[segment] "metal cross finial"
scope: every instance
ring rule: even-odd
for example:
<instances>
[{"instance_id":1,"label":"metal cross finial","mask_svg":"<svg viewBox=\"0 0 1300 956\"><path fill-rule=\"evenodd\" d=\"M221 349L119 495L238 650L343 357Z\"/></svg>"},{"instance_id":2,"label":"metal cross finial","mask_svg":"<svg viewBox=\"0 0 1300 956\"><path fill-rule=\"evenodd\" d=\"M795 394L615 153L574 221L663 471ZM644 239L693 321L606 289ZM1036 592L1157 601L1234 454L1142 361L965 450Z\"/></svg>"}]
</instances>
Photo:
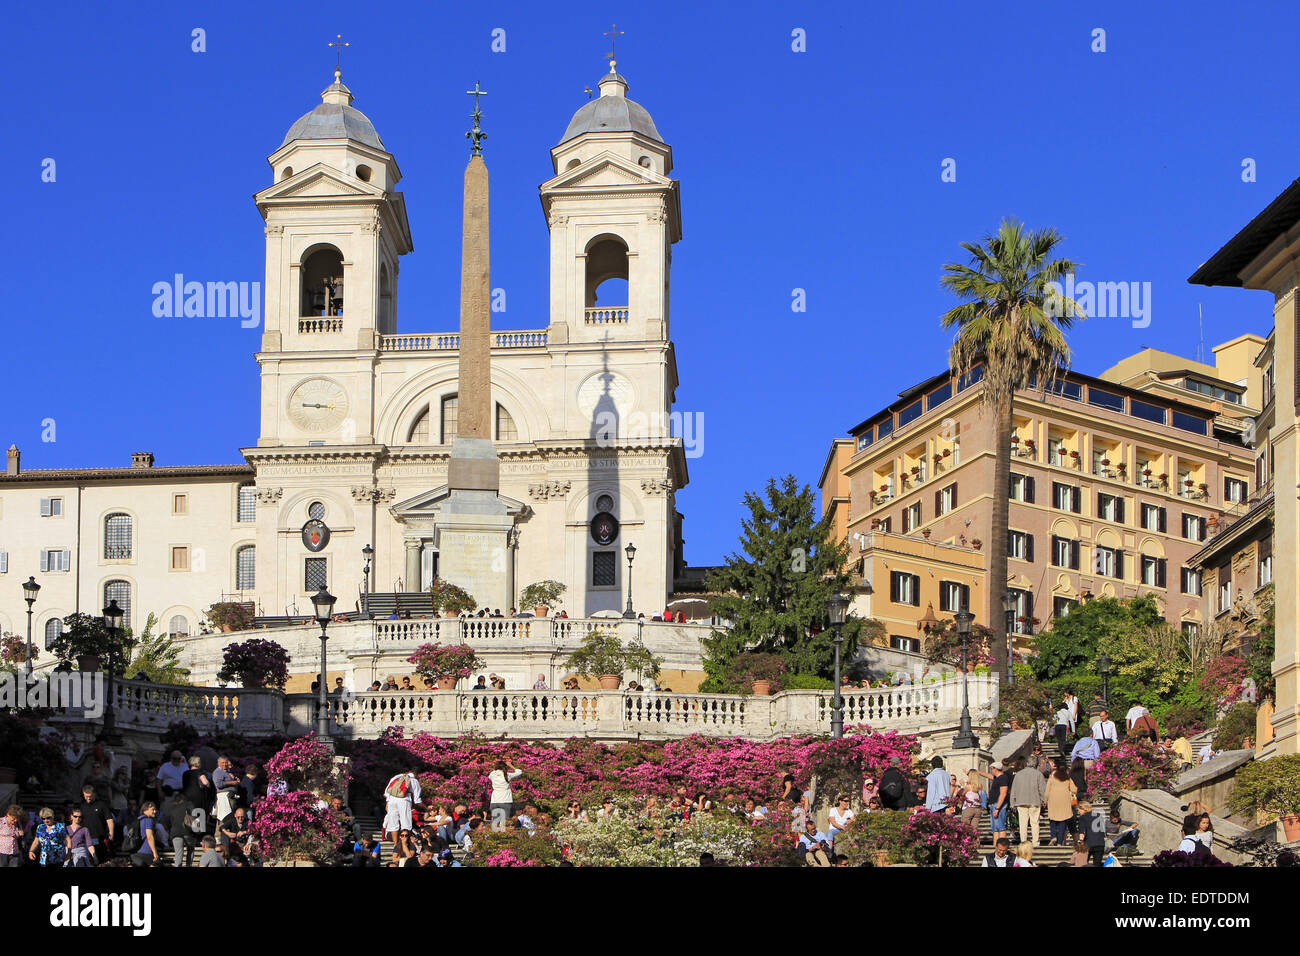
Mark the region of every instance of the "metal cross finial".
<instances>
[{"instance_id":1,"label":"metal cross finial","mask_svg":"<svg viewBox=\"0 0 1300 956\"><path fill-rule=\"evenodd\" d=\"M607 54L607 59L613 60L615 56L615 46L617 35L626 35L626 31L617 31L616 24L611 24L611 30L601 35L611 37L611 49L609 54Z\"/></svg>"},{"instance_id":2,"label":"metal cross finial","mask_svg":"<svg viewBox=\"0 0 1300 956\"><path fill-rule=\"evenodd\" d=\"M475 97L474 109L471 115L475 125L472 130L466 133L467 138L471 139L472 147L471 151L472 155L482 155L482 140L487 139L487 134L482 131L479 122L482 114L479 105L479 96L488 95L486 91L482 91L479 87L479 81L476 81L474 90L465 91L467 95L471 95Z\"/></svg>"},{"instance_id":3,"label":"metal cross finial","mask_svg":"<svg viewBox=\"0 0 1300 956\"><path fill-rule=\"evenodd\" d=\"M342 41L341 34L336 34L336 41L331 41L328 46L336 48L336 73L341 73L341 52L343 47L350 46L350 42Z\"/></svg>"}]
</instances>

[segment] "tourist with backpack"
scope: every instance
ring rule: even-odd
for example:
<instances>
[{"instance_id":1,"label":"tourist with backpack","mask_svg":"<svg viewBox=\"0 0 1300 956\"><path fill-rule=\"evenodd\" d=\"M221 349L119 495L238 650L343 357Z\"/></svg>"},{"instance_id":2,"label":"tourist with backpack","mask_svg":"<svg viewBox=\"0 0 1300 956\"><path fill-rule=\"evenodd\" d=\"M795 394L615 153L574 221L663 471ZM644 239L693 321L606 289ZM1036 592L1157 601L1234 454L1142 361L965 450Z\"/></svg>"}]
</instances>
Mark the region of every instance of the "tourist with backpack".
<instances>
[{"instance_id":1,"label":"tourist with backpack","mask_svg":"<svg viewBox=\"0 0 1300 956\"><path fill-rule=\"evenodd\" d=\"M128 826L123 847L131 853L131 865L135 867L147 867L160 865L162 860L162 848L165 844L165 832L155 818L157 814L157 805L150 800L142 806L140 815L132 826Z\"/></svg>"},{"instance_id":2,"label":"tourist with backpack","mask_svg":"<svg viewBox=\"0 0 1300 956\"><path fill-rule=\"evenodd\" d=\"M413 806L420 798L420 786L414 774L409 772L402 772L393 776L385 787L386 813L383 826L384 838L390 833L396 833L402 830L411 830L413 826Z\"/></svg>"}]
</instances>

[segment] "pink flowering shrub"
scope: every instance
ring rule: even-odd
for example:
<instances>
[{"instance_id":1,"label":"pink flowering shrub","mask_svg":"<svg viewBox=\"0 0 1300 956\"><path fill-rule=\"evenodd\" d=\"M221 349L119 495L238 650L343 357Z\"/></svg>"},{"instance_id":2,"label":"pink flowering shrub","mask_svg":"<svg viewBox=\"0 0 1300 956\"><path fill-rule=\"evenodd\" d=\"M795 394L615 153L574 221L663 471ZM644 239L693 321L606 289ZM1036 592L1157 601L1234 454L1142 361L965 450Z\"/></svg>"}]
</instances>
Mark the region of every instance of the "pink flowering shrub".
<instances>
[{"instance_id":1,"label":"pink flowering shrub","mask_svg":"<svg viewBox=\"0 0 1300 956\"><path fill-rule=\"evenodd\" d=\"M291 791L269 795L254 803L254 817L249 824L250 835L259 845L265 858L272 861L310 860L320 863L330 862L335 858L337 849L347 836L341 818L327 807L322 807L317 796L309 791Z\"/></svg>"},{"instance_id":2,"label":"pink flowering shrub","mask_svg":"<svg viewBox=\"0 0 1300 956\"><path fill-rule=\"evenodd\" d=\"M407 658L407 662L413 664L417 673L424 677L436 680L447 678L461 679L471 676L473 669L481 664L473 648L466 644L446 645L425 643L418 646L413 654Z\"/></svg>"},{"instance_id":3,"label":"pink flowering shrub","mask_svg":"<svg viewBox=\"0 0 1300 956\"><path fill-rule=\"evenodd\" d=\"M545 865L534 859L524 860L515 855L513 851L507 848L498 851L487 858L484 865L490 867L535 867Z\"/></svg>"},{"instance_id":4,"label":"pink flowering shrub","mask_svg":"<svg viewBox=\"0 0 1300 956\"><path fill-rule=\"evenodd\" d=\"M1242 659L1230 656L1223 656L1212 661L1198 679L1198 686L1205 696L1214 702L1216 709L1222 711L1230 707L1240 699L1242 692L1242 682L1250 671L1249 665Z\"/></svg>"},{"instance_id":5,"label":"pink flowering shrub","mask_svg":"<svg viewBox=\"0 0 1300 956\"><path fill-rule=\"evenodd\" d=\"M313 734L288 742L267 761L265 769L272 784L280 784L277 789L288 791L308 791L326 796L345 785L347 781L336 769L332 752Z\"/></svg>"},{"instance_id":6,"label":"pink flowering shrub","mask_svg":"<svg viewBox=\"0 0 1300 956\"><path fill-rule=\"evenodd\" d=\"M387 780L399 770L415 771L423 789L435 802L478 804L486 802L489 770L505 754L524 772L513 784L516 805L531 801L558 816L569 799L578 798L586 806L598 805L606 794L621 800L650 796L669 797L680 786L692 796L701 790L716 798L726 790L772 805L781 793L781 776L788 772L805 788L815 772L820 777L819 795L834 790L858 794L864 772L878 777L896 755L908 767L920 748L915 736L857 731L837 740L820 737L794 737L762 742L694 736L675 741L639 741L608 745L583 738L571 738L560 748L525 741L489 741L474 736L447 740L420 732L407 739L401 727L393 727L376 740L356 741L353 747L353 773L359 784L378 799Z\"/></svg>"},{"instance_id":7,"label":"pink flowering shrub","mask_svg":"<svg viewBox=\"0 0 1300 956\"><path fill-rule=\"evenodd\" d=\"M274 641L257 638L253 638L243 642L229 644L224 648L223 665L217 675L219 681L236 682L247 688L273 687L282 689L287 681L290 656L283 646Z\"/></svg>"},{"instance_id":8,"label":"pink flowering shrub","mask_svg":"<svg viewBox=\"0 0 1300 956\"><path fill-rule=\"evenodd\" d=\"M1166 789L1178 772L1173 756L1146 739L1131 738L1103 752L1088 775L1090 791L1094 796L1110 801L1126 790L1154 788Z\"/></svg>"},{"instance_id":9,"label":"pink flowering shrub","mask_svg":"<svg viewBox=\"0 0 1300 956\"><path fill-rule=\"evenodd\" d=\"M918 865L927 866L964 867L972 860L979 850L979 840L977 830L963 823L959 816L947 814L926 812L922 811L910 816L900 829L900 838L904 849Z\"/></svg>"}]
</instances>

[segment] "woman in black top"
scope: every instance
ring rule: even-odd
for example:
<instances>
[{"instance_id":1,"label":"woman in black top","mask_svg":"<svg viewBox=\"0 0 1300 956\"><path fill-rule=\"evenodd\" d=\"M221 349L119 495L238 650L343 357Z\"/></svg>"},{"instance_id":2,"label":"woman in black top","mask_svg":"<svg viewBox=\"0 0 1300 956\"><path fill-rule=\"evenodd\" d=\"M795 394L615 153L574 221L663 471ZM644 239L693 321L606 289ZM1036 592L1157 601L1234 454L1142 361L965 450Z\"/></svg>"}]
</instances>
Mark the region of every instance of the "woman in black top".
<instances>
[{"instance_id":1,"label":"woman in black top","mask_svg":"<svg viewBox=\"0 0 1300 956\"><path fill-rule=\"evenodd\" d=\"M262 775L260 765L251 762L246 768L244 773L239 782L243 806L249 811L250 818L252 817L254 803L266 795L267 789L267 781Z\"/></svg>"},{"instance_id":2,"label":"woman in black top","mask_svg":"<svg viewBox=\"0 0 1300 956\"><path fill-rule=\"evenodd\" d=\"M1084 760L1076 757L1072 762L1070 768L1070 777L1077 789L1077 799L1081 801L1087 799L1089 794ZM1079 832L1078 825L1078 812L1076 806L1075 815L1069 822L1069 830L1072 836L1077 836Z\"/></svg>"},{"instance_id":3,"label":"woman in black top","mask_svg":"<svg viewBox=\"0 0 1300 956\"><path fill-rule=\"evenodd\" d=\"M189 759L189 769L182 774L182 791L189 806L203 811L208 821L207 832L212 833L211 814L215 798L215 790L209 776L201 771L201 759L195 755Z\"/></svg>"}]
</instances>

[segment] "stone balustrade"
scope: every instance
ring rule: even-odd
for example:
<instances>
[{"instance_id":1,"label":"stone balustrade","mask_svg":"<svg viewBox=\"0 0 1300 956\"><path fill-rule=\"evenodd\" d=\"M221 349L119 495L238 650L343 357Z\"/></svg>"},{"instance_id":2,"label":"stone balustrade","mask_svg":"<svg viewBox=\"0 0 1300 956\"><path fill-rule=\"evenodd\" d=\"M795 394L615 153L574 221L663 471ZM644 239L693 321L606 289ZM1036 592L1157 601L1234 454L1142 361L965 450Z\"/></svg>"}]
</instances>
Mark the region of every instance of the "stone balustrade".
<instances>
[{"instance_id":1,"label":"stone balustrade","mask_svg":"<svg viewBox=\"0 0 1300 956\"><path fill-rule=\"evenodd\" d=\"M585 308L585 325L626 324L629 319L630 311L628 307L618 307L614 308Z\"/></svg>"},{"instance_id":2,"label":"stone balustrade","mask_svg":"<svg viewBox=\"0 0 1300 956\"><path fill-rule=\"evenodd\" d=\"M386 334L379 335L379 351L458 351L460 342L459 332L437 333ZM502 331L491 333L491 349L508 350L526 348L546 348L548 333L546 329Z\"/></svg>"}]
</instances>

